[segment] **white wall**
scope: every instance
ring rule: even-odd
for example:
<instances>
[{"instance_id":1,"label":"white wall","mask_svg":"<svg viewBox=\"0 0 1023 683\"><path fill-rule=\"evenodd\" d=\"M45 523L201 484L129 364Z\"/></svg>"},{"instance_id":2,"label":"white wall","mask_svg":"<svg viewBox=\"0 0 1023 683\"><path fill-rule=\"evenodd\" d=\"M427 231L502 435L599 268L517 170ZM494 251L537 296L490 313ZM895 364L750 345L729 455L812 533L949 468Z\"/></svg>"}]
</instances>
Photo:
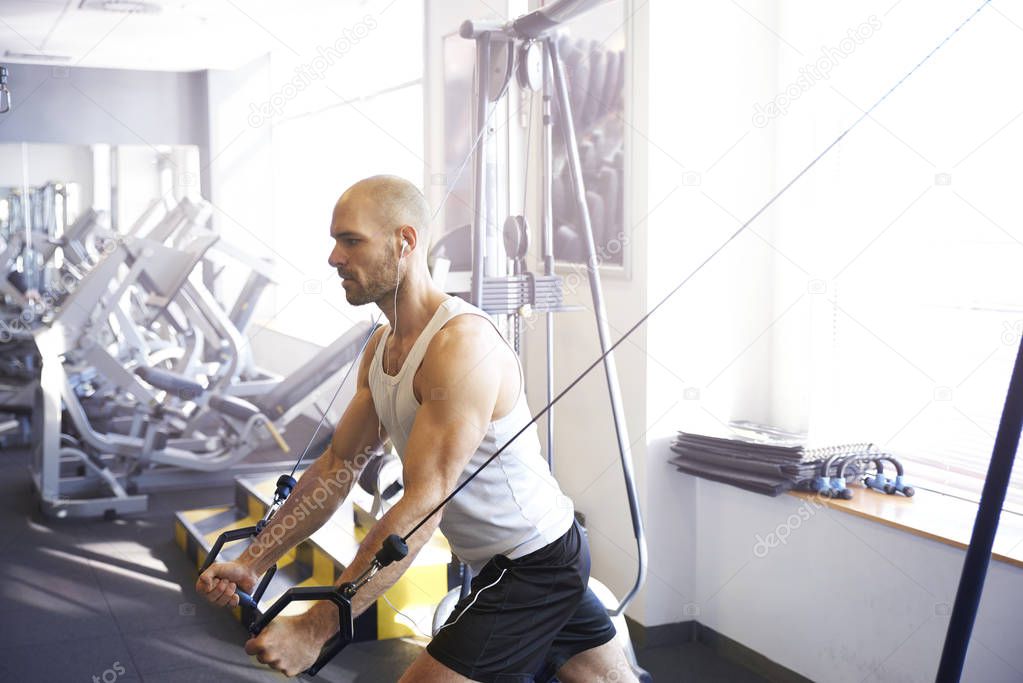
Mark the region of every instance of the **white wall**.
<instances>
[{"instance_id":1,"label":"white wall","mask_svg":"<svg viewBox=\"0 0 1023 683\"><path fill-rule=\"evenodd\" d=\"M792 497L767 498L679 473L699 510L696 547L697 567L691 617L815 681L934 681L964 556L960 549ZM962 680L992 682L1021 680L1023 664L1018 635L1023 624L1023 570L1001 562L991 562ZM771 534L786 541L768 547Z\"/></svg>"}]
</instances>

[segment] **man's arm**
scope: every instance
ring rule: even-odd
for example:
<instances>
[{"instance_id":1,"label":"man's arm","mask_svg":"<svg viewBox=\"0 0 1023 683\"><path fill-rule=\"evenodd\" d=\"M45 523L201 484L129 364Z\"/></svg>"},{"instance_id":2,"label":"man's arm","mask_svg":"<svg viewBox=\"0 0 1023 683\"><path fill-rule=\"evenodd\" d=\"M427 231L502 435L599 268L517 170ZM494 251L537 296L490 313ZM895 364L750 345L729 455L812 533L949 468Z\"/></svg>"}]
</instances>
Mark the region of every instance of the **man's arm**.
<instances>
[{"instance_id":1,"label":"man's arm","mask_svg":"<svg viewBox=\"0 0 1023 683\"><path fill-rule=\"evenodd\" d=\"M419 373L418 386L422 399L408 443L404 459L404 496L370 530L353 561L341 575L337 585L354 580L366 569L388 534L404 536L454 489L462 472L484 437L498 400L502 376L499 358L494 352L494 333L489 324L475 316L462 316L434 335ZM438 512L408 540L409 554L404 560L383 569L356 594L352 607L353 615L361 614L403 574L438 526L442 512ZM338 630L337 607L324 601L313 606L305 615L308 626L321 644Z\"/></svg>"},{"instance_id":2,"label":"man's arm","mask_svg":"<svg viewBox=\"0 0 1023 683\"><path fill-rule=\"evenodd\" d=\"M367 346L360 365L355 394L336 428L330 445L300 477L292 493L252 544L233 562L219 562L212 565L197 579L196 590L211 602L220 606L237 605L236 587L251 592L260 577L290 549L307 538L329 520L348 494L352 485L372 455L377 452L386 436L378 421L368 383L368 372L380 332Z\"/></svg>"}]
</instances>

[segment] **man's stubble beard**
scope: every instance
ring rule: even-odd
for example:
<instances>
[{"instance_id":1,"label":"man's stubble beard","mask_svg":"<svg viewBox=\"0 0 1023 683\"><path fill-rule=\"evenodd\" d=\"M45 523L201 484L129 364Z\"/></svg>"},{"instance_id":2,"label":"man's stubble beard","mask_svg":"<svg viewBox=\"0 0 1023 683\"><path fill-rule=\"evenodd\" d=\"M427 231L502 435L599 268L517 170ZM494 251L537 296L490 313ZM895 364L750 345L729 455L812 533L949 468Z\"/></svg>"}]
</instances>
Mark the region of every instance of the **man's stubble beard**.
<instances>
[{"instance_id":1,"label":"man's stubble beard","mask_svg":"<svg viewBox=\"0 0 1023 683\"><path fill-rule=\"evenodd\" d=\"M348 303L354 306L360 306L371 303L378 303L385 299L393 299L396 279L398 262L396 257L388 252L388 254L366 284L356 283L357 291L345 290Z\"/></svg>"}]
</instances>

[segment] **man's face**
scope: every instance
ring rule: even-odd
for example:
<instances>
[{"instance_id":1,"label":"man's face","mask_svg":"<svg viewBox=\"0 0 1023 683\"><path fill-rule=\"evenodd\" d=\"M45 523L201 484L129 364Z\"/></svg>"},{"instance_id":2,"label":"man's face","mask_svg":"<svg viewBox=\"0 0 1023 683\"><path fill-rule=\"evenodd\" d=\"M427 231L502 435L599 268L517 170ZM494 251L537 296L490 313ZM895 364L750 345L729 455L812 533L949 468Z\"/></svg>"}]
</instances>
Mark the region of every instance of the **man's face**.
<instances>
[{"instance_id":1,"label":"man's face","mask_svg":"<svg viewBox=\"0 0 1023 683\"><path fill-rule=\"evenodd\" d=\"M348 303L355 306L378 302L393 295L398 275L398 259L390 232L365 216L366 213L344 207L335 211L331 227L331 236L335 242L328 261L342 279L342 283Z\"/></svg>"}]
</instances>

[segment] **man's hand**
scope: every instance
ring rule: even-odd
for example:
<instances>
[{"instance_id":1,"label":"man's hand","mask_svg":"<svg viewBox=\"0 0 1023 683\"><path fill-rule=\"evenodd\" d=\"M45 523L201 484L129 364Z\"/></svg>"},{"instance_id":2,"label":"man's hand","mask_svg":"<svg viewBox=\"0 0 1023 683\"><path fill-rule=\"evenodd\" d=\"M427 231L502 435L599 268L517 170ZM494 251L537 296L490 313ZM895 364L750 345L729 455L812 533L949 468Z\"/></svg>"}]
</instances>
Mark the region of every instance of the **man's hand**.
<instances>
[{"instance_id":1,"label":"man's hand","mask_svg":"<svg viewBox=\"0 0 1023 683\"><path fill-rule=\"evenodd\" d=\"M290 616L277 615L259 635L248 640L245 645L245 652L256 657L261 663L265 664L289 677L296 676L314 664L320 653L324 640L318 636L314 627L304 615Z\"/></svg>"},{"instance_id":2,"label":"man's hand","mask_svg":"<svg viewBox=\"0 0 1023 683\"><path fill-rule=\"evenodd\" d=\"M236 562L218 562L213 564L204 572L200 575L196 583L196 591L211 603L221 607L239 605L239 599L235 591L239 588L247 593L251 594L260 578L246 565Z\"/></svg>"}]
</instances>

